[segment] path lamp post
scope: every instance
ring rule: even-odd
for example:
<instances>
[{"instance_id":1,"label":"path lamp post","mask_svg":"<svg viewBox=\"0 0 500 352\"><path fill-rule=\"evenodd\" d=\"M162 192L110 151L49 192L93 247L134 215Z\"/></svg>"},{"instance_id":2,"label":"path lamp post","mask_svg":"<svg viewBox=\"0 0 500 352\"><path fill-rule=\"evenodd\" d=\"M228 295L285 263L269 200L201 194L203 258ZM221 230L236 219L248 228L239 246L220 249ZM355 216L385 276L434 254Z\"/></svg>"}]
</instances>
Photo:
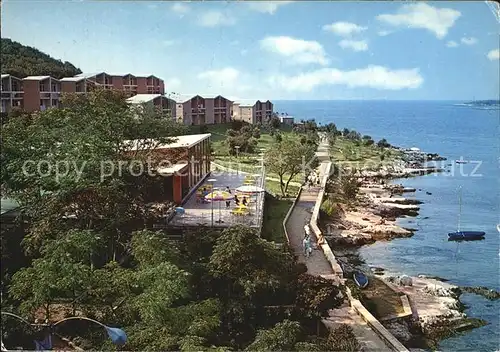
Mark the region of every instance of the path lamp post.
<instances>
[{"instance_id":1,"label":"path lamp post","mask_svg":"<svg viewBox=\"0 0 500 352\"><path fill-rule=\"evenodd\" d=\"M44 324L30 323L21 317L15 314L8 312L3 312L2 310L1 315L9 316L15 318L25 324L33 328L38 327L48 327L50 330L50 335L48 342L44 342L49 346L40 346L45 350L52 350L52 336L54 332L54 328L58 325L64 322L71 320L84 320L89 321L100 326L104 328L108 336L112 341L115 345L120 346L124 345L127 341L127 337L126 332L119 328L110 327L96 320L85 317L68 317L51 324ZM36 342L38 348L40 343L41 342ZM36 350L40 350L39 348ZM2 345L3 348L3 342Z\"/></svg>"},{"instance_id":2,"label":"path lamp post","mask_svg":"<svg viewBox=\"0 0 500 352\"><path fill-rule=\"evenodd\" d=\"M239 154L240 146L234 146L234 147L236 151L237 165L237 170L236 168L237 174L238 176L239 174Z\"/></svg>"},{"instance_id":3,"label":"path lamp post","mask_svg":"<svg viewBox=\"0 0 500 352\"><path fill-rule=\"evenodd\" d=\"M213 204L213 200L214 199L210 200L211 204L211 227L215 226L214 225L214 211ZM210 183L212 187L211 188L211 193L215 192L214 191L214 184L217 180L213 178L209 179L206 181Z\"/></svg>"},{"instance_id":4,"label":"path lamp post","mask_svg":"<svg viewBox=\"0 0 500 352\"><path fill-rule=\"evenodd\" d=\"M260 204L259 200L262 200L260 191L259 193L258 191L256 194L255 201L256 199L256 212L257 226L258 224L258 220L260 216L260 211L259 213L260 208ZM251 175L256 178L257 181L257 178L262 176L262 174L256 174L258 173ZM256 183L255 186L258 187L260 186Z\"/></svg>"}]
</instances>

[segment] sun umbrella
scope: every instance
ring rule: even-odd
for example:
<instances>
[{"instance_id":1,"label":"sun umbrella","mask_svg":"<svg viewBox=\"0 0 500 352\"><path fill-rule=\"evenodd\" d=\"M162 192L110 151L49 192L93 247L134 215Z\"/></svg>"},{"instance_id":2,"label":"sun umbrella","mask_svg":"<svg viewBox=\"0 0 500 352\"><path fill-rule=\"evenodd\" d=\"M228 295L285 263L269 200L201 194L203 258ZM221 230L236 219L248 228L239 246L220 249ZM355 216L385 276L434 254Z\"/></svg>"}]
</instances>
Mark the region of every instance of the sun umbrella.
<instances>
[{"instance_id":1,"label":"sun umbrella","mask_svg":"<svg viewBox=\"0 0 500 352\"><path fill-rule=\"evenodd\" d=\"M210 193L205 196L205 199L212 201L219 201L219 220L215 222L219 223L223 223L221 215L221 207L220 202L230 200L234 198L234 196L230 193L225 191L217 190ZM213 202L212 204L212 223L213 221Z\"/></svg>"},{"instance_id":2,"label":"sun umbrella","mask_svg":"<svg viewBox=\"0 0 500 352\"><path fill-rule=\"evenodd\" d=\"M262 188L257 186L251 185L244 185L237 188L236 187L236 191L244 193L258 193L266 191Z\"/></svg>"},{"instance_id":3,"label":"sun umbrella","mask_svg":"<svg viewBox=\"0 0 500 352\"><path fill-rule=\"evenodd\" d=\"M225 191L217 190L210 193L205 196L205 199L209 200L218 201L224 201L233 199L235 197L230 193Z\"/></svg>"}]
</instances>

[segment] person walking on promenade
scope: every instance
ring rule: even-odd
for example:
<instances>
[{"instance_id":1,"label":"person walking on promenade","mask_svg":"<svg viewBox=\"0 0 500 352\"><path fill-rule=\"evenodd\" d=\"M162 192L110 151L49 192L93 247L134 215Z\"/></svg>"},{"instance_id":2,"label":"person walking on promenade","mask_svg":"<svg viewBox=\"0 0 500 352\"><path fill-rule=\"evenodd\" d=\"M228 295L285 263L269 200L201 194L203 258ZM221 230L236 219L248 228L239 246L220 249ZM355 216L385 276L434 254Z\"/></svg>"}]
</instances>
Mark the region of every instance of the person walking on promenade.
<instances>
[{"instance_id":1,"label":"person walking on promenade","mask_svg":"<svg viewBox=\"0 0 500 352\"><path fill-rule=\"evenodd\" d=\"M310 235L306 233L303 240L303 244L304 256L307 258L309 258L312 252L311 241Z\"/></svg>"}]
</instances>

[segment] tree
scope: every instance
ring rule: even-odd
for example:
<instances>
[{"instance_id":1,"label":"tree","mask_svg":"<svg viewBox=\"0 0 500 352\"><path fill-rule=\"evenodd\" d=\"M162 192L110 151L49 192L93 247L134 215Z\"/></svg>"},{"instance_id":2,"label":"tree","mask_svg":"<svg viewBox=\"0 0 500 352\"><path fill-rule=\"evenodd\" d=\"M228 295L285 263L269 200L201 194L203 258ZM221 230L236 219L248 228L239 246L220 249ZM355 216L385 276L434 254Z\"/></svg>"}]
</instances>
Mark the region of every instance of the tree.
<instances>
[{"instance_id":1,"label":"tree","mask_svg":"<svg viewBox=\"0 0 500 352\"><path fill-rule=\"evenodd\" d=\"M269 171L277 174L280 180L280 186L283 197L287 193L289 184L294 177L302 172L308 163L312 161L315 154L316 148L314 144L303 144L298 136L286 136L280 141L275 141L266 153L266 165Z\"/></svg>"},{"instance_id":2,"label":"tree","mask_svg":"<svg viewBox=\"0 0 500 352\"><path fill-rule=\"evenodd\" d=\"M341 186L342 191L345 199L348 200L354 200L356 197L360 188L361 184L356 176L354 171L351 172L351 173L343 175L340 180Z\"/></svg>"},{"instance_id":3,"label":"tree","mask_svg":"<svg viewBox=\"0 0 500 352\"><path fill-rule=\"evenodd\" d=\"M257 145L257 141L260 137L260 128L252 126L248 124L246 124L238 130L229 129L226 133L226 138L225 142L228 147L229 154L234 155L236 154L236 146L240 146L239 147L240 152L249 153L253 153Z\"/></svg>"},{"instance_id":4,"label":"tree","mask_svg":"<svg viewBox=\"0 0 500 352\"><path fill-rule=\"evenodd\" d=\"M365 135L362 137L363 143L366 146L370 146L374 144L374 141L371 136L367 135Z\"/></svg>"},{"instance_id":5,"label":"tree","mask_svg":"<svg viewBox=\"0 0 500 352\"><path fill-rule=\"evenodd\" d=\"M287 252L277 250L272 243L258 237L253 229L238 225L234 227L224 230L219 238L218 238L211 257L209 265L210 271L215 278L219 278L229 283L230 291L226 292L227 296L231 297L235 294L244 295L248 297L255 295L260 291L268 289L272 290L278 288L282 283L287 273L291 274L293 270L293 260L291 254Z\"/></svg>"},{"instance_id":6,"label":"tree","mask_svg":"<svg viewBox=\"0 0 500 352\"><path fill-rule=\"evenodd\" d=\"M268 124L271 130L272 129L279 129L281 124L280 120L277 116L273 116L269 121Z\"/></svg>"},{"instance_id":7,"label":"tree","mask_svg":"<svg viewBox=\"0 0 500 352\"><path fill-rule=\"evenodd\" d=\"M64 298L71 299L73 314L77 313L76 308L90 281L92 255L98 250L101 238L91 231L70 230L63 240L52 240L46 243L41 251L43 256L34 260L31 267L21 269L13 275L10 293L14 299L21 300L21 311L26 314L32 314L38 309L44 306L46 317L50 318L50 305L58 298Z\"/></svg>"},{"instance_id":8,"label":"tree","mask_svg":"<svg viewBox=\"0 0 500 352\"><path fill-rule=\"evenodd\" d=\"M300 323L296 321L284 320L283 322L276 324L272 329L258 331L256 338L246 349L246 351L296 351L295 347L300 337L301 331Z\"/></svg>"},{"instance_id":9,"label":"tree","mask_svg":"<svg viewBox=\"0 0 500 352\"><path fill-rule=\"evenodd\" d=\"M381 139L381 140L377 142L377 146L380 148L387 148L391 147L391 144L388 143L386 139Z\"/></svg>"},{"instance_id":10,"label":"tree","mask_svg":"<svg viewBox=\"0 0 500 352\"><path fill-rule=\"evenodd\" d=\"M307 274L303 274L298 277L297 289L296 306L301 316L312 318L320 318L328 315L328 310L335 308L340 306L345 299L339 286L333 285L331 281L320 277Z\"/></svg>"}]
</instances>

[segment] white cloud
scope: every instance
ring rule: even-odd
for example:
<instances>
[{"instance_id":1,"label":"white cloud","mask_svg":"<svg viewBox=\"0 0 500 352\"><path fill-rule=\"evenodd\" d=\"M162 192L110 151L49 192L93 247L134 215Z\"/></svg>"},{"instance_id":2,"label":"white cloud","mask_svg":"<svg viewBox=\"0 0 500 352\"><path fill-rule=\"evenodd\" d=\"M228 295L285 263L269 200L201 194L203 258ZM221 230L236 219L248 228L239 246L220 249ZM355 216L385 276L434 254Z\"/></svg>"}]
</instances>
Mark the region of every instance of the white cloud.
<instances>
[{"instance_id":1,"label":"white cloud","mask_svg":"<svg viewBox=\"0 0 500 352\"><path fill-rule=\"evenodd\" d=\"M236 69L232 67L227 67L222 69L216 70L211 70L200 73L197 77L200 79L205 80L209 82L211 87L232 87L236 85L240 76L240 72Z\"/></svg>"},{"instance_id":2,"label":"white cloud","mask_svg":"<svg viewBox=\"0 0 500 352\"><path fill-rule=\"evenodd\" d=\"M288 58L293 62L297 64L306 64L317 63L321 65L326 65L328 62L323 46L319 43L315 41L308 41L285 36L271 36L265 38L260 41L260 45L262 49L279 54L280 55Z\"/></svg>"},{"instance_id":3,"label":"white cloud","mask_svg":"<svg viewBox=\"0 0 500 352\"><path fill-rule=\"evenodd\" d=\"M369 66L365 68L348 71L343 71L333 68L325 68L305 73L295 76L279 76L270 78L270 83L278 86L286 90L293 91L309 92L318 86L329 85L341 85L353 88L370 88L382 90L390 90L413 89L420 87L424 80L420 74L418 68L394 70L380 66Z\"/></svg>"},{"instance_id":4,"label":"white cloud","mask_svg":"<svg viewBox=\"0 0 500 352\"><path fill-rule=\"evenodd\" d=\"M165 47L171 46L175 44L175 41L173 40L165 40L162 42L163 46L167 46Z\"/></svg>"},{"instance_id":5,"label":"white cloud","mask_svg":"<svg viewBox=\"0 0 500 352\"><path fill-rule=\"evenodd\" d=\"M228 26L234 25L236 22L235 18L228 15L220 11L213 10L209 11L203 13L199 18L198 25L205 27Z\"/></svg>"},{"instance_id":6,"label":"white cloud","mask_svg":"<svg viewBox=\"0 0 500 352\"><path fill-rule=\"evenodd\" d=\"M171 6L171 10L176 13L180 15L180 17L182 17L186 14L190 12L191 8L184 2L176 2Z\"/></svg>"},{"instance_id":7,"label":"white cloud","mask_svg":"<svg viewBox=\"0 0 500 352\"><path fill-rule=\"evenodd\" d=\"M273 15L277 10L280 6L286 5L292 3L292 1L251 1L246 3L245 3L250 9L258 12L265 13Z\"/></svg>"},{"instance_id":8,"label":"white cloud","mask_svg":"<svg viewBox=\"0 0 500 352\"><path fill-rule=\"evenodd\" d=\"M381 36L386 36L392 33L391 31L383 30L382 30L378 32L378 35Z\"/></svg>"},{"instance_id":9,"label":"white cloud","mask_svg":"<svg viewBox=\"0 0 500 352\"><path fill-rule=\"evenodd\" d=\"M473 37L462 37L461 40L462 43L466 45L473 45L477 43L477 39Z\"/></svg>"},{"instance_id":10,"label":"white cloud","mask_svg":"<svg viewBox=\"0 0 500 352\"><path fill-rule=\"evenodd\" d=\"M431 6L425 3L420 2L418 3L403 5L396 14L383 14L376 16L377 19L390 25L395 26L424 29L428 30L435 34L437 38L442 39L447 35L449 29L453 26L455 22L461 15L460 11L448 8L440 8Z\"/></svg>"},{"instance_id":11,"label":"white cloud","mask_svg":"<svg viewBox=\"0 0 500 352\"><path fill-rule=\"evenodd\" d=\"M368 27L363 27L358 25L354 23L346 22L336 22L331 24L325 25L321 28L326 31L332 32L337 35L344 36L349 36L356 33L359 33L366 30L367 28Z\"/></svg>"},{"instance_id":12,"label":"white cloud","mask_svg":"<svg viewBox=\"0 0 500 352\"><path fill-rule=\"evenodd\" d=\"M355 40L341 40L339 43L340 47L344 49L350 49L357 52L362 51L367 51L368 49L368 44L366 40L361 40L357 41Z\"/></svg>"},{"instance_id":13,"label":"white cloud","mask_svg":"<svg viewBox=\"0 0 500 352\"><path fill-rule=\"evenodd\" d=\"M448 41L446 44L447 47L451 48L458 47L458 43L456 41L450 40L452 41Z\"/></svg>"},{"instance_id":14,"label":"white cloud","mask_svg":"<svg viewBox=\"0 0 500 352\"><path fill-rule=\"evenodd\" d=\"M492 61L496 60L500 60L500 50L498 49L493 49L495 50L491 50L487 55L487 58Z\"/></svg>"}]
</instances>

